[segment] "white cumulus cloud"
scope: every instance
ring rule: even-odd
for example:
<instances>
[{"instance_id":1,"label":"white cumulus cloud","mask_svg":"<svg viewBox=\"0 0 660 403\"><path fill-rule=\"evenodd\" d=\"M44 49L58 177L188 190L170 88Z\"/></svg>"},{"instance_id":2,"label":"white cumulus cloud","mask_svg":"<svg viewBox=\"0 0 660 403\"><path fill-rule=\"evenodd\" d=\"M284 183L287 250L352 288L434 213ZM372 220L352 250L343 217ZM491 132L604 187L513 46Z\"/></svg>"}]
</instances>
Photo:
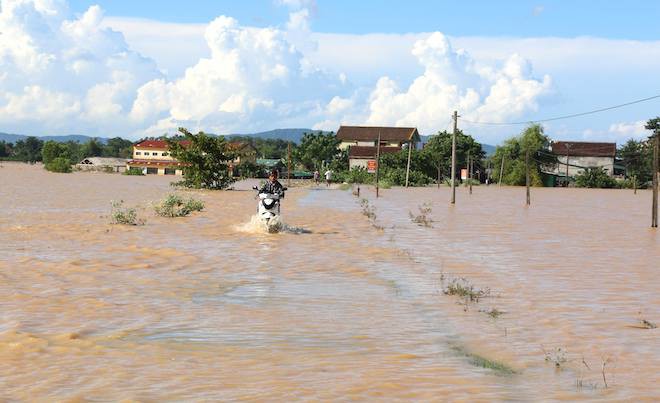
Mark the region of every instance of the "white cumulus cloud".
<instances>
[{"instance_id":1,"label":"white cumulus cloud","mask_svg":"<svg viewBox=\"0 0 660 403\"><path fill-rule=\"evenodd\" d=\"M336 117L317 124L317 127L342 121L349 123L363 123L371 125L388 125L415 126L425 133L431 133L445 128L452 112L458 109L464 118L478 121L502 122L519 117L538 108L539 100L550 92L552 87L551 80L547 75L540 79L534 77L530 63L515 53L499 63L485 64L473 59L465 50L454 50L446 36L437 32L414 43L412 53L423 68L423 73L415 78L410 85L403 87L394 80L386 76L380 78L366 100L362 116L354 114L354 110L344 115L337 109L338 99L333 99L326 107L325 114ZM351 106L357 102L352 99Z\"/></svg>"},{"instance_id":2,"label":"white cumulus cloud","mask_svg":"<svg viewBox=\"0 0 660 403\"><path fill-rule=\"evenodd\" d=\"M0 5L0 71L5 72L0 78L0 124L18 131L41 132L89 130L95 134L107 130L128 128L125 117L133 102L136 90L146 82L160 75L154 62L130 50L121 34L101 26L103 15L99 6L90 7L80 18L70 18L66 2L54 0L1 0Z\"/></svg>"}]
</instances>

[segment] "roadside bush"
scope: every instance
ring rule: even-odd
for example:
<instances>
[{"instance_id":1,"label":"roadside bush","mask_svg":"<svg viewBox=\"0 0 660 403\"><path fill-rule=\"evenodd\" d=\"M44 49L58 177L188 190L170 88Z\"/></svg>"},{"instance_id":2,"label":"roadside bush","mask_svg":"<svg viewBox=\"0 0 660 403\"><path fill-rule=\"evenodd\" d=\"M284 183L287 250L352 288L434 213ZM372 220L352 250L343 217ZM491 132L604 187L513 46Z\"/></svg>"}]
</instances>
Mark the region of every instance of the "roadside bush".
<instances>
[{"instance_id":1,"label":"roadside bush","mask_svg":"<svg viewBox=\"0 0 660 403\"><path fill-rule=\"evenodd\" d=\"M123 172L124 175L139 176L144 176L143 170L140 168L132 167Z\"/></svg>"},{"instance_id":2,"label":"roadside bush","mask_svg":"<svg viewBox=\"0 0 660 403\"><path fill-rule=\"evenodd\" d=\"M71 165L71 161L66 158L62 157L57 157L45 164L45 169L51 172L64 173L70 173L72 170Z\"/></svg>"},{"instance_id":3,"label":"roadside bush","mask_svg":"<svg viewBox=\"0 0 660 403\"><path fill-rule=\"evenodd\" d=\"M124 207L123 200L118 202L114 201L111 203L112 207L111 214L111 224L132 225L144 225L146 221L144 219L138 218L136 208L130 207Z\"/></svg>"},{"instance_id":4,"label":"roadside bush","mask_svg":"<svg viewBox=\"0 0 660 403\"><path fill-rule=\"evenodd\" d=\"M349 183L365 184L369 184L374 182L374 175L369 173L365 168L361 167L355 167L348 171L344 180Z\"/></svg>"},{"instance_id":5,"label":"roadside bush","mask_svg":"<svg viewBox=\"0 0 660 403\"><path fill-rule=\"evenodd\" d=\"M192 211L201 211L204 207L204 203L200 200L191 198L187 200L185 200L180 196L176 194L170 194L158 204L154 206L155 211L157 215L165 217L181 217L189 215Z\"/></svg>"},{"instance_id":6,"label":"roadside bush","mask_svg":"<svg viewBox=\"0 0 660 403\"><path fill-rule=\"evenodd\" d=\"M388 182L394 186L405 186L406 170L405 168L392 168L383 171L382 176L383 180ZM409 176L409 186L423 186L427 185L433 181L433 180L421 171L417 171L411 170Z\"/></svg>"}]
</instances>

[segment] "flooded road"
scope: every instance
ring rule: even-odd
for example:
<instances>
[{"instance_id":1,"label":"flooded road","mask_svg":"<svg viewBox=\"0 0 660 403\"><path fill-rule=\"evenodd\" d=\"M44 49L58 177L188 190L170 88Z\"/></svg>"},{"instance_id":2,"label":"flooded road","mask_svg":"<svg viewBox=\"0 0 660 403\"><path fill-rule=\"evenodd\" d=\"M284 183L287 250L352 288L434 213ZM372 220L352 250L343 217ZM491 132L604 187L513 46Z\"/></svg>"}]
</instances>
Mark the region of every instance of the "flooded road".
<instances>
[{"instance_id":1,"label":"flooded road","mask_svg":"<svg viewBox=\"0 0 660 403\"><path fill-rule=\"evenodd\" d=\"M239 183L235 192L181 192L205 201L206 210L184 218L156 217L150 205L172 191L168 178L85 173L51 174L34 165L3 164L0 175L0 400L115 400L144 401L177 400L314 400L535 401L541 400L652 401L660 397L660 329L646 329L643 321L660 324L660 232L649 229L650 193L612 190L532 189L532 208L524 208L524 188L475 187L472 195L458 188L456 206L449 206L449 188L389 189L377 201L371 189L361 189L375 216L371 221L350 191L303 187L290 190L282 206L285 223L311 232L270 234L243 230L257 207L249 183ZM134 227L109 225L110 200L124 200L126 205L137 206L147 225ZM453 284L472 285L472 292L484 291L478 302L445 293ZM423 203L429 203L431 226L420 226L410 221Z\"/></svg>"}]
</instances>

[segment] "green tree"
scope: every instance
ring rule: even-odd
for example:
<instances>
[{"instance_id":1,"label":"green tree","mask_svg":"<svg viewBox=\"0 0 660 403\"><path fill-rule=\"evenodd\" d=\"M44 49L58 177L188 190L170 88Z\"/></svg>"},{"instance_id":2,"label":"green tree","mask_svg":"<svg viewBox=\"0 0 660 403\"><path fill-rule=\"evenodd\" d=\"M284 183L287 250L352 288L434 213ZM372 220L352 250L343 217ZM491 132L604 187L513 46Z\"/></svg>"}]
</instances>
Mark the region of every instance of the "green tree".
<instances>
[{"instance_id":1,"label":"green tree","mask_svg":"<svg viewBox=\"0 0 660 403\"><path fill-rule=\"evenodd\" d=\"M451 173L452 133L445 131L431 137L423 149L423 153L427 155L429 165L422 170L427 176L436 178L440 182L442 176L450 177ZM472 137L464 133L460 130L457 130L456 139L456 166L458 179L462 167L466 168L468 153L475 162L475 169L479 169L481 162L485 155L480 144Z\"/></svg>"},{"instance_id":2,"label":"green tree","mask_svg":"<svg viewBox=\"0 0 660 403\"><path fill-rule=\"evenodd\" d=\"M177 184L185 187L192 188L221 189L226 188L234 182L234 178L230 175L229 164L235 157L228 149L226 141L222 136L216 137L200 132L194 135L184 128L178 128L180 132L189 144L184 147L181 142L166 138L172 156L183 164L184 179Z\"/></svg>"},{"instance_id":3,"label":"green tree","mask_svg":"<svg viewBox=\"0 0 660 403\"><path fill-rule=\"evenodd\" d=\"M531 186L542 186L541 174L544 169L548 169L556 164L556 157L548 152L550 140L544 133L543 126L535 124L529 126L518 136L507 139L503 145L497 147L495 152L491 159L493 166L493 178L499 180L502 159L504 159L504 170L502 176L502 182L507 185L522 186L526 184L526 156L529 152L530 174Z\"/></svg>"},{"instance_id":4,"label":"green tree","mask_svg":"<svg viewBox=\"0 0 660 403\"><path fill-rule=\"evenodd\" d=\"M57 157L45 164L45 169L52 172L63 173L71 173L71 162L69 159L62 157Z\"/></svg>"},{"instance_id":5,"label":"green tree","mask_svg":"<svg viewBox=\"0 0 660 403\"><path fill-rule=\"evenodd\" d=\"M95 157L101 156L103 153L103 145L97 138L92 138L86 143L82 146L82 158Z\"/></svg>"},{"instance_id":6,"label":"green tree","mask_svg":"<svg viewBox=\"0 0 660 403\"><path fill-rule=\"evenodd\" d=\"M18 140L15 145L14 148L15 155L18 160L28 162L34 162L41 161L41 149L43 145L43 141L33 136L29 136L24 140Z\"/></svg>"},{"instance_id":7,"label":"green tree","mask_svg":"<svg viewBox=\"0 0 660 403\"><path fill-rule=\"evenodd\" d=\"M577 174L575 179L575 183L577 187L595 188L612 188L616 187L616 180L612 178L600 167L594 168L587 168L581 172Z\"/></svg>"},{"instance_id":8,"label":"green tree","mask_svg":"<svg viewBox=\"0 0 660 403\"><path fill-rule=\"evenodd\" d=\"M635 177L639 187L645 187L645 184L652 179L652 148L648 141L637 141L630 138L622 147L617 150L617 156L625 167L626 171L626 177L631 178Z\"/></svg>"},{"instance_id":9,"label":"green tree","mask_svg":"<svg viewBox=\"0 0 660 403\"><path fill-rule=\"evenodd\" d=\"M63 157L68 159L68 151L67 146L61 143L51 140L45 142L42 148L42 159L43 163L47 165L57 158Z\"/></svg>"},{"instance_id":10,"label":"green tree","mask_svg":"<svg viewBox=\"0 0 660 403\"><path fill-rule=\"evenodd\" d=\"M345 149L338 152L334 157L330 163L328 167L331 170L336 173L344 172L348 172L349 163L348 152L349 150Z\"/></svg>"},{"instance_id":11,"label":"green tree","mask_svg":"<svg viewBox=\"0 0 660 403\"><path fill-rule=\"evenodd\" d=\"M102 155L106 157L130 158L132 154L133 143L129 140L124 139L120 137L115 137L108 140L102 147Z\"/></svg>"},{"instance_id":12,"label":"green tree","mask_svg":"<svg viewBox=\"0 0 660 403\"><path fill-rule=\"evenodd\" d=\"M339 153L338 146L340 142L333 133L326 134L319 132L317 133L305 133L302 138L300 144L293 152L293 157L295 161L301 164L308 170L320 169L324 161L331 162Z\"/></svg>"},{"instance_id":13,"label":"green tree","mask_svg":"<svg viewBox=\"0 0 660 403\"><path fill-rule=\"evenodd\" d=\"M4 158L11 157L13 153L13 144L4 141L0 141L0 158Z\"/></svg>"}]
</instances>

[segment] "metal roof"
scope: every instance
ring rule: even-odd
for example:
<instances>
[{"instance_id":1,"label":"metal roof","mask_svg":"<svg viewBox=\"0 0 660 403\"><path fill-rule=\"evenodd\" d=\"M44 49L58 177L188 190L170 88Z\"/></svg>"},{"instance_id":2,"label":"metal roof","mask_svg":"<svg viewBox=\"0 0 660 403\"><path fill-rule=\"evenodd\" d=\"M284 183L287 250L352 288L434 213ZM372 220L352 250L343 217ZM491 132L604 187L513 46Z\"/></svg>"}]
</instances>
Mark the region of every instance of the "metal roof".
<instances>
[{"instance_id":1,"label":"metal roof","mask_svg":"<svg viewBox=\"0 0 660 403\"><path fill-rule=\"evenodd\" d=\"M338 140L349 141L377 141L379 134L380 134L381 141L419 141L419 134L416 128L410 127L398 127L354 126L340 126L336 136Z\"/></svg>"}]
</instances>

